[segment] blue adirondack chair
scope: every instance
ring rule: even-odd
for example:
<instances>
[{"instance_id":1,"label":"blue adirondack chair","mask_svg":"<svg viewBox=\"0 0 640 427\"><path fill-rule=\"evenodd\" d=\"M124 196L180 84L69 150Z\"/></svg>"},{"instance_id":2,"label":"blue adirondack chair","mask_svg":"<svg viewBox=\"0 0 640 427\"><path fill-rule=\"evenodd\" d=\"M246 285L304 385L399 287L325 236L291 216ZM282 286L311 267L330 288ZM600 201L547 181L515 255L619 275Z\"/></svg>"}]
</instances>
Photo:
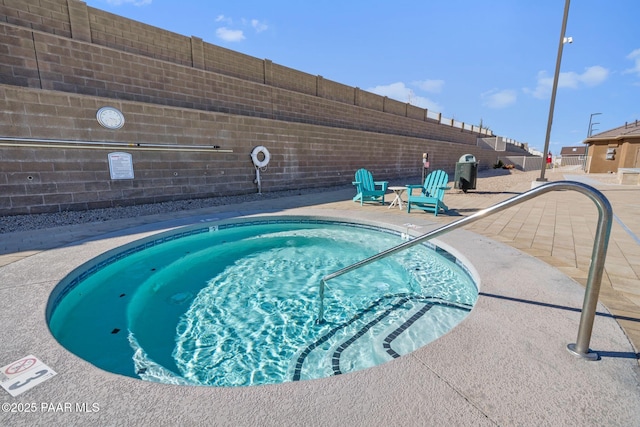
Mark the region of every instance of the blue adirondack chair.
<instances>
[{"instance_id":1,"label":"blue adirondack chair","mask_svg":"<svg viewBox=\"0 0 640 427\"><path fill-rule=\"evenodd\" d=\"M412 207L427 211L433 211L436 217L440 210L448 211L448 208L443 201L445 191L451 188L447 186L449 180L446 172L442 170L435 170L428 174L423 185L406 185L408 195L407 208L407 212L410 213ZM421 188L420 193L413 195L413 189Z\"/></svg>"},{"instance_id":2,"label":"blue adirondack chair","mask_svg":"<svg viewBox=\"0 0 640 427\"><path fill-rule=\"evenodd\" d=\"M353 201L360 201L361 205L365 202L380 202L383 206L385 202L384 199L388 185L388 181L374 181L371 172L365 169L359 169L355 174L355 180L353 184L356 188L357 194L354 196Z\"/></svg>"}]
</instances>

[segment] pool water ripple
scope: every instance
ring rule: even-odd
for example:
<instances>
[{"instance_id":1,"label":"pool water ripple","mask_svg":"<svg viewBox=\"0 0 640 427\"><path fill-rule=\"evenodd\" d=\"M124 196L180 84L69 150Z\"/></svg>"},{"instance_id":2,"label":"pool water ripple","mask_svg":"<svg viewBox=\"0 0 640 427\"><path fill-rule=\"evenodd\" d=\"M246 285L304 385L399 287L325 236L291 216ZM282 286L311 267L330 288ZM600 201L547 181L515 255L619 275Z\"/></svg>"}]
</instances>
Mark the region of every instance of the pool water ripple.
<instances>
[{"instance_id":1,"label":"pool water ripple","mask_svg":"<svg viewBox=\"0 0 640 427\"><path fill-rule=\"evenodd\" d=\"M192 235L167 241L133 253L93 273L65 295L51 315L50 328L58 340L70 350L103 369L152 381L217 386L244 386L323 377L371 367L415 350L442 335L464 319L477 298L477 289L472 279L459 265L422 244L329 281L325 296L325 325L315 325L318 308L318 286L323 276L402 242L400 235L380 230L325 223L257 223L252 225ZM112 325L122 330L106 339L103 331ZM310 345L328 334L327 339L310 349ZM337 351L340 362L336 373L335 356ZM89 345L80 336L90 336ZM369 308L377 301L376 310Z\"/></svg>"}]
</instances>

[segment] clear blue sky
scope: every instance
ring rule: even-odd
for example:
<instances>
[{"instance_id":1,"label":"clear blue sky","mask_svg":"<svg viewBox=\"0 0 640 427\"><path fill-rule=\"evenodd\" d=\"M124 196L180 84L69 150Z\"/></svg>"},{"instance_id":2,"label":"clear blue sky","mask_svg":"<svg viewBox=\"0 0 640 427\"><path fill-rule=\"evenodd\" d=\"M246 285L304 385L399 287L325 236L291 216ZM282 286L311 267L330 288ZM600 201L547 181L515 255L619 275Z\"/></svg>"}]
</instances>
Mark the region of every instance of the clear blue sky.
<instances>
[{"instance_id":1,"label":"clear blue sky","mask_svg":"<svg viewBox=\"0 0 640 427\"><path fill-rule=\"evenodd\" d=\"M446 117L477 125L481 122L498 135L529 143L531 147L543 150L565 0L494 0L482 2L471 0L327 0L319 2L272 0L85 0L88 5L187 36L197 36L207 42L298 70L440 112ZM591 113L603 113L593 116L593 134L608 130L640 118L640 2L636 0L573 0L569 11L566 36L573 38L573 43L564 45L550 144L551 151L556 155L562 146L578 145L587 137Z\"/></svg>"}]
</instances>

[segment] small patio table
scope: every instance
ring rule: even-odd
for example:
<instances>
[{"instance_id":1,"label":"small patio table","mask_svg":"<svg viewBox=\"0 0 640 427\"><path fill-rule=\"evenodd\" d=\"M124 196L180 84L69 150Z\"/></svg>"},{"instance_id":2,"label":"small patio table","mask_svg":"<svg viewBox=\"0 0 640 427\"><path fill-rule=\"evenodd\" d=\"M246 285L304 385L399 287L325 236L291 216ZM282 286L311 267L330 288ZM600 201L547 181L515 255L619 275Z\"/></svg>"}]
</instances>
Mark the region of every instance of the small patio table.
<instances>
[{"instance_id":1,"label":"small patio table","mask_svg":"<svg viewBox=\"0 0 640 427\"><path fill-rule=\"evenodd\" d=\"M394 200L391 203L388 208L390 208L393 206L398 206L401 211L403 209L402 204L402 195L406 189L406 187L404 186L391 186L387 188L394 192L395 196Z\"/></svg>"}]
</instances>

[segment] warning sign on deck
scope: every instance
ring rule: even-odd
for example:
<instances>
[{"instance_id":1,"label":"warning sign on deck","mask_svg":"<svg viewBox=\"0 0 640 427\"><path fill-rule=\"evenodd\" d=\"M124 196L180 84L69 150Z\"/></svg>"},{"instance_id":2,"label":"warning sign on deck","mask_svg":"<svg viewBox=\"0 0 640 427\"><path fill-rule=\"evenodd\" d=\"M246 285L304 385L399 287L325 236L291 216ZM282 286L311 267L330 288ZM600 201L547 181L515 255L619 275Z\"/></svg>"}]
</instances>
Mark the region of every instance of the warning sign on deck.
<instances>
[{"instance_id":1,"label":"warning sign on deck","mask_svg":"<svg viewBox=\"0 0 640 427\"><path fill-rule=\"evenodd\" d=\"M54 371L33 355L30 355L0 368L0 384L10 395L15 397L52 377L57 373Z\"/></svg>"}]
</instances>

